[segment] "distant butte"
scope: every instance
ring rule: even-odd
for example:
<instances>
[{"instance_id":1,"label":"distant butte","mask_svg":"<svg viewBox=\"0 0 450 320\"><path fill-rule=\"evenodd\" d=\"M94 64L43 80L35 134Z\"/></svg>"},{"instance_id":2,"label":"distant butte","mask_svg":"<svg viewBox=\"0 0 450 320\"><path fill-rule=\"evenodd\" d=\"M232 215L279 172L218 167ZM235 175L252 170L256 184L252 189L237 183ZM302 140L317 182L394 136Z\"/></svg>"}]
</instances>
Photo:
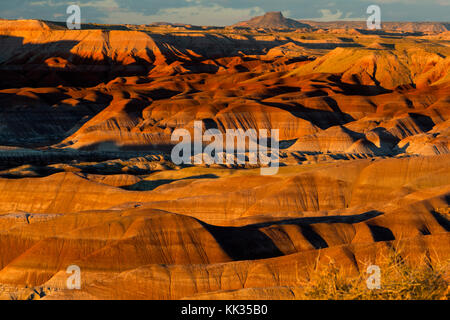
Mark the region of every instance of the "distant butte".
<instances>
[{"instance_id":1,"label":"distant butte","mask_svg":"<svg viewBox=\"0 0 450 320\"><path fill-rule=\"evenodd\" d=\"M252 18L248 21L240 22L234 26L243 27L257 28L278 29L291 29L312 28L308 25L289 18L285 18L281 12L267 12L265 15Z\"/></svg>"}]
</instances>

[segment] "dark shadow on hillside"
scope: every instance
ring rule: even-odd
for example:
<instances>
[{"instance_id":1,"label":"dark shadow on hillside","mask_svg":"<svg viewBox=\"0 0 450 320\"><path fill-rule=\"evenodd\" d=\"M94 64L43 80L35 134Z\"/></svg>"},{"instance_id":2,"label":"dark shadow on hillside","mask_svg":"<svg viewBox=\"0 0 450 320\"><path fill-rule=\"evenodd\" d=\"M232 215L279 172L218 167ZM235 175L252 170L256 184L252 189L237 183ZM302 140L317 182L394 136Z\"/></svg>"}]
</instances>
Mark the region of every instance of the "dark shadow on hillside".
<instances>
[{"instance_id":1,"label":"dark shadow on hillside","mask_svg":"<svg viewBox=\"0 0 450 320\"><path fill-rule=\"evenodd\" d=\"M110 103L112 97L98 92L96 101L89 101L81 99L76 106L64 103L63 101L71 97L62 91L42 92L34 92L30 88L30 95L19 95L12 93L0 93L0 104L2 107L0 110L0 145L9 146L31 147L31 148L51 145L60 142L72 134L77 129L103 109Z\"/></svg>"},{"instance_id":2,"label":"dark shadow on hillside","mask_svg":"<svg viewBox=\"0 0 450 320\"><path fill-rule=\"evenodd\" d=\"M308 242L312 244L315 249L318 249L327 248L328 246L327 242L315 231L311 225L299 225L302 234L308 241Z\"/></svg>"},{"instance_id":3,"label":"dark shadow on hillside","mask_svg":"<svg viewBox=\"0 0 450 320\"><path fill-rule=\"evenodd\" d=\"M331 111L316 109L312 109L295 102L291 102L288 104L279 103L263 101L260 101L260 103L271 107L275 107L289 112L294 116L308 121L312 123L322 129L326 129L333 126L345 124L356 120L352 116L348 114L341 111L340 110L336 103L330 108L338 110L336 111ZM327 101L332 104L331 98Z\"/></svg>"},{"instance_id":4,"label":"dark shadow on hillside","mask_svg":"<svg viewBox=\"0 0 450 320\"><path fill-rule=\"evenodd\" d=\"M125 65L117 61L114 61L107 57L102 60L97 60L87 57L82 57L70 51L80 42L76 41L59 41L40 44L23 43L23 37L6 36L0 35L0 43L2 47L13 51L6 60L0 62L0 71L3 75L0 79L0 89L10 88L31 87L56 87L60 85L66 86L83 87L93 87L101 83L106 83L119 77L136 76L147 75L149 71L153 68L152 64L135 56L135 62ZM51 58L63 59L69 63L61 67L57 65L51 66L46 63L46 60ZM150 57L154 59L153 52L148 52Z\"/></svg>"},{"instance_id":5,"label":"dark shadow on hillside","mask_svg":"<svg viewBox=\"0 0 450 320\"><path fill-rule=\"evenodd\" d=\"M308 225L322 223L336 223L353 224L363 222L374 218L379 216L384 213L376 210L372 210L364 213L363 214L342 216L329 216L311 217L297 218L278 221L272 222L273 221L268 222L253 224L248 226L258 228L262 228L267 227L273 225L292 225L290 224L299 225Z\"/></svg>"},{"instance_id":6,"label":"dark shadow on hillside","mask_svg":"<svg viewBox=\"0 0 450 320\"><path fill-rule=\"evenodd\" d=\"M381 30L375 30L359 29L355 29L359 32L364 35L377 35L395 37L415 36L423 36L424 33L422 32L404 32L398 33Z\"/></svg>"},{"instance_id":7,"label":"dark shadow on hillside","mask_svg":"<svg viewBox=\"0 0 450 320\"><path fill-rule=\"evenodd\" d=\"M132 185L123 187L121 188L123 189L131 191L151 191L163 185L169 184L176 181L190 180L205 179L215 179L219 178L217 175L213 174L206 174L202 175L192 176L188 177L179 179L170 179L148 180L144 180Z\"/></svg>"},{"instance_id":8,"label":"dark shadow on hillside","mask_svg":"<svg viewBox=\"0 0 450 320\"><path fill-rule=\"evenodd\" d=\"M355 84L341 82L341 77L338 75L335 75L328 77L328 80L335 84L338 88L342 90L341 92L337 91L336 93L341 93L347 95L369 96L373 96L383 94L389 93L393 92L378 85L366 85L359 83L357 79L355 80Z\"/></svg>"},{"instance_id":9,"label":"dark shadow on hillside","mask_svg":"<svg viewBox=\"0 0 450 320\"><path fill-rule=\"evenodd\" d=\"M132 30L126 26L122 25L112 25L102 24L86 23L82 23L81 26L81 30L121 30L123 31ZM57 29L67 30L67 24L66 22L54 21L48 21L44 20L43 22L47 23L50 27L51 27L55 26L60 28Z\"/></svg>"},{"instance_id":10,"label":"dark shadow on hillside","mask_svg":"<svg viewBox=\"0 0 450 320\"><path fill-rule=\"evenodd\" d=\"M443 215L433 210L432 209L431 213L437 222L448 232L450 231L450 221Z\"/></svg>"},{"instance_id":11,"label":"dark shadow on hillside","mask_svg":"<svg viewBox=\"0 0 450 320\"><path fill-rule=\"evenodd\" d=\"M4 171L0 171L0 178L15 179L45 177L55 174L55 173L64 172L64 170L57 168L45 167L33 166L29 166L25 168L20 168L16 170Z\"/></svg>"},{"instance_id":12,"label":"dark shadow on hillside","mask_svg":"<svg viewBox=\"0 0 450 320\"><path fill-rule=\"evenodd\" d=\"M204 227L208 230L223 249L234 261L251 260L264 259L282 256L283 254L268 236L258 229L245 227L220 227L211 225L201 222Z\"/></svg>"},{"instance_id":13,"label":"dark shadow on hillside","mask_svg":"<svg viewBox=\"0 0 450 320\"><path fill-rule=\"evenodd\" d=\"M395 240L395 237L391 230L385 227L374 225L368 224L368 226L372 235L374 241L377 242L387 241L391 241Z\"/></svg>"},{"instance_id":14,"label":"dark shadow on hillside","mask_svg":"<svg viewBox=\"0 0 450 320\"><path fill-rule=\"evenodd\" d=\"M416 113L409 113L409 115L420 129L424 132L427 132L431 130L435 125L435 124L431 117L424 115Z\"/></svg>"},{"instance_id":15,"label":"dark shadow on hillside","mask_svg":"<svg viewBox=\"0 0 450 320\"><path fill-rule=\"evenodd\" d=\"M261 229L271 227L275 227L283 225L295 225L299 227L301 232L314 248L319 249L329 247L326 242L314 229L312 225L320 223L326 223L331 224L336 223L353 224L363 222L384 214L375 210L358 215L344 216L327 216L315 217L297 218L278 221L274 221L252 224L240 227L224 227L211 225L198 220L212 235L227 254L234 260L248 260L263 259L281 256L283 254L277 246L273 242ZM381 239L381 236L376 238Z\"/></svg>"}]
</instances>

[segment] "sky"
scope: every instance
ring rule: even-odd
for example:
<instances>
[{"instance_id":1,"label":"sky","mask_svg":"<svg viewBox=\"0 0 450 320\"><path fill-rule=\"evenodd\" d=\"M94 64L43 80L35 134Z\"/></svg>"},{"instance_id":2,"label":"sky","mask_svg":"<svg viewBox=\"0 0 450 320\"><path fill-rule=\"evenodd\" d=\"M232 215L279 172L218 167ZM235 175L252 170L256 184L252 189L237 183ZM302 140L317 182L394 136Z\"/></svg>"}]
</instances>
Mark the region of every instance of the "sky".
<instances>
[{"instance_id":1,"label":"sky","mask_svg":"<svg viewBox=\"0 0 450 320\"><path fill-rule=\"evenodd\" d=\"M69 5L76 4L80 6L82 22L114 24L146 24L154 22L166 22L221 26L233 24L270 11L282 11L285 16L294 19L313 19L327 21L334 20L365 20L368 15L366 11L368 6L374 4L380 6L382 21L437 21L448 22L450 15L450 0L323 0L79 0L75 1L59 0L0 0L0 18L7 19L38 19L56 21L66 21L67 15L66 10Z\"/></svg>"}]
</instances>

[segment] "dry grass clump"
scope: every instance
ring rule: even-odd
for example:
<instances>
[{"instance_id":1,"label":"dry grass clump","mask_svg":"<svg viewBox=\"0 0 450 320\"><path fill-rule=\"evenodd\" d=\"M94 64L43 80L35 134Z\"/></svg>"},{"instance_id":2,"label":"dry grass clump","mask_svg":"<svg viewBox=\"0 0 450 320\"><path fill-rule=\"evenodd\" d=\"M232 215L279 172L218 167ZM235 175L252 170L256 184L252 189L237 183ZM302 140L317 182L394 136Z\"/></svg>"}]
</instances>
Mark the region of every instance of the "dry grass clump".
<instances>
[{"instance_id":1,"label":"dry grass clump","mask_svg":"<svg viewBox=\"0 0 450 320\"><path fill-rule=\"evenodd\" d=\"M367 285L367 280L370 275L366 273L366 267L362 269L359 276L350 276L332 262L326 266L317 266L311 270L308 281L304 284L301 299L327 300L448 300L450 297L449 283L450 269L450 261L440 262L433 262L427 257L423 257L421 263L413 264L404 259L397 250L391 249L388 255L382 259L382 263L378 264L381 271L381 284L380 289L374 289L370 290Z\"/></svg>"}]
</instances>

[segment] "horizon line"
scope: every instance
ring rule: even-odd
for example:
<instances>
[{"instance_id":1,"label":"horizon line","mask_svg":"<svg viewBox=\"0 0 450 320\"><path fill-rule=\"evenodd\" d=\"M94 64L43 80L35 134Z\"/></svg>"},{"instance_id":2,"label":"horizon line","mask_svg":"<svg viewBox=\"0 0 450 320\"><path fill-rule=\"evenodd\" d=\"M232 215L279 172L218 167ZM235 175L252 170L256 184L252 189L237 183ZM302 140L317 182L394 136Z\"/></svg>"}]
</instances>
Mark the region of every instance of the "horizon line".
<instances>
[{"instance_id":1,"label":"horizon line","mask_svg":"<svg viewBox=\"0 0 450 320\"><path fill-rule=\"evenodd\" d=\"M244 21L239 21L233 24L227 25L214 25L198 24L178 22L162 21L155 21L144 24L140 23L139 24L131 23L115 23L87 22L81 22L81 25L103 25L107 26L116 25L120 26L129 25L139 26L144 25L159 24L163 24L184 26L188 25L192 26L205 27L227 27L234 26L239 23ZM362 23L366 20L315 20L310 18L304 19L298 19L288 18L300 22L329 23ZM54 23L60 24L61 23L66 23L66 20L49 20L37 18L4 18L0 17L0 21L38 21ZM380 22L381 24L386 23L435 23L450 24L450 20L448 21L427 20L422 21L404 20L388 20ZM292 29L302 29L300 28L289 28ZM242 28L246 28L243 25Z\"/></svg>"}]
</instances>

